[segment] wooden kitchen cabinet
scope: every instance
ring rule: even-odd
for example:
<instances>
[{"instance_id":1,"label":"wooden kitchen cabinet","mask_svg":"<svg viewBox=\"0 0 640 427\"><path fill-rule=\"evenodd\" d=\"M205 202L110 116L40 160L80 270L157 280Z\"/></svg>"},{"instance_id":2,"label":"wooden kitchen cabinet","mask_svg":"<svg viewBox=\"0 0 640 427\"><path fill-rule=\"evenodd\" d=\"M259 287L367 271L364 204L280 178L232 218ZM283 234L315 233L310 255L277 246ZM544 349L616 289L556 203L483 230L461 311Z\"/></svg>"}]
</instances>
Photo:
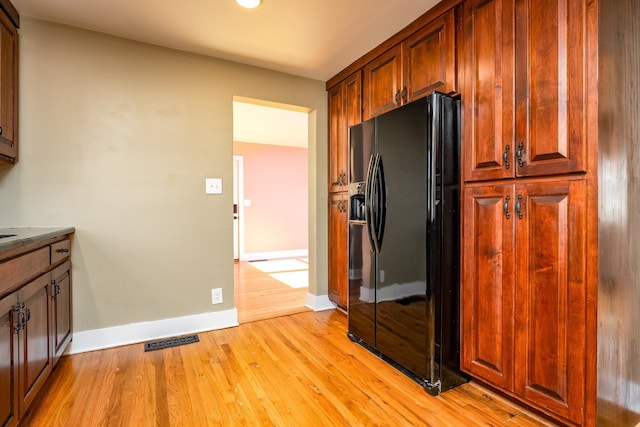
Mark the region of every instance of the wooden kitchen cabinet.
<instances>
[{"instance_id":1,"label":"wooden kitchen cabinet","mask_svg":"<svg viewBox=\"0 0 640 427\"><path fill-rule=\"evenodd\" d=\"M36 228L32 229L10 229L10 235L18 234L14 240L0 242L0 427L14 426L33 403L53 369L54 364L65 350L71 340L71 270L70 253L72 228L47 229Z\"/></svg>"},{"instance_id":2,"label":"wooden kitchen cabinet","mask_svg":"<svg viewBox=\"0 0 640 427\"><path fill-rule=\"evenodd\" d=\"M361 96L362 76L361 71L357 71L329 90L329 207L328 230L328 257L329 261L328 276L329 280L328 289L329 298L342 308L346 310L348 297L347 273L348 267L347 246L348 223L347 218L348 156L348 127L362 122L362 107Z\"/></svg>"},{"instance_id":3,"label":"wooden kitchen cabinet","mask_svg":"<svg viewBox=\"0 0 640 427\"><path fill-rule=\"evenodd\" d=\"M587 137L584 124L587 104L586 66L586 3L582 0L544 0L533 2L514 0L467 0L464 4L463 54L461 59L464 126L465 140L463 144L464 180L471 181L587 172Z\"/></svg>"},{"instance_id":4,"label":"wooden kitchen cabinet","mask_svg":"<svg viewBox=\"0 0 640 427\"><path fill-rule=\"evenodd\" d=\"M542 182L519 182L500 185L470 186L465 189L464 240L464 280L462 288L462 327L463 341L461 366L463 370L552 414L581 424L585 408L585 372L587 287L586 282L587 245L584 231L587 219L587 180L561 178Z\"/></svg>"},{"instance_id":5,"label":"wooden kitchen cabinet","mask_svg":"<svg viewBox=\"0 0 640 427\"><path fill-rule=\"evenodd\" d=\"M348 300L348 197L346 193L338 193L329 195L329 221L328 250L329 254L328 259L329 264L328 281L328 295L331 300L344 309L346 309Z\"/></svg>"},{"instance_id":6,"label":"wooden kitchen cabinet","mask_svg":"<svg viewBox=\"0 0 640 427\"><path fill-rule=\"evenodd\" d=\"M440 17L429 23L399 44L393 47L364 66L363 90L364 96L364 121L424 96L435 90L446 93L456 90L455 61L455 9L451 9Z\"/></svg>"},{"instance_id":7,"label":"wooden kitchen cabinet","mask_svg":"<svg viewBox=\"0 0 640 427\"><path fill-rule=\"evenodd\" d=\"M3 0L0 3L0 160L14 163L18 156L18 39L19 15L9 1Z\"/></svg>"},{"instance_id":8,"label":"wooden kitchen cabinet","mask_svg":"<svg viewBox=\"0 0 640 427\"><path fill-rule=\"evenodd\" d=\"M496 185L466 188L464 196L463 243L463 286L461 286L461 334L461 368L472 375L480 377L493 384L510 391L514 391L515 267L515 252L513 208L513 184ZM511 212L508 218L505 214L505 205Z\"/></svg>"},{"instance_id":9,"label":"wooden kitchen cabinet","mask_svg":"<svg viewBox=\"0 0 640 427\"><path fill-rule=\"evenodd\" d=\"M0 299L0 426L5 427L15 426L19 420L18 391L18 346L15 329L17 325L16 322L17 317L14 311L18 301L16 293Z\"/></svg>"},{"instance_id":10,"label":"wooden kitchen cabinet","mask_svg":"<svg viewBox=\"0 0 640 427\"><path fill-rule=\"evenodd\" d=\"M19 387L20 410L21 416L31 404L51 372L52 366L52 361L50 343L50 308L49 304L50 296L50 274L46 273L18 291L18 301L19 317L24 321L19 334L17 334L18 340L19 368Z\"/></svg>"},{"instance_id":11,"label":"wooden kitchen cabinet","mask_svg":"<svg viewBox=\"0 0 640 427\"><path fill-rule=\"evenodd\" d=\"M456 91L455 46L455 9L451 9L446 13L427 25L403 42L403 83L406 88L405 102L411 102L428 95L435 90L445 93Z\"/></svg>"},{"instance_id":12,"label":"wooden kitchen cabinet","mask_svg":"<svg viewBox=\"0 0 640 427\"><path fill-rule=\"evenodd\" d=\"M402 68L402 45L397 45L368 64L364 68L363 89L364 87L364 115L363 119L367 120L402 105L402 97L406 95L406 90L403 95Z\"/></svg>"},{"instance_id":13,"label":"wooden kitchen cabinet","mask_svg":"<svg viewBox=\"0 0 640 427\"><path fill-rule=\"evenodd\" d=\"M0 391L0 422L3 427L16 425L19 418L29 407L44 384L51 371L49 297L50 274L46 273L23 287L0 300Z\"/></svg>"},{"instance_id":14,"label":"wooden kitchen cabinet","mask_svg":"<svg viewBox=\"0 0 640 427\"><path fill-rule=\"evenodd\" d=\"M51 272L51 333L50 337L52 350L52 357L53 367L57 364L62 354L71 340L72 334L71 307L71 265L70 261L66 261Z\"/></svg>"},{"instance_id":15,"label":"wooden kitchen cabinet","mask_svg":"<svg viewBox=\"0 0 640 427\"><path fill-rule=\"evenodd\" d=\"M362 120L361 88L362 84L361 72L357 71L336 86L329 90L328 95L329 133L329 193L346 191L348 183L348 132L349 126L359 124Z\"/></svg>"},{"instance_id":16,"label":"wooden kitchen cabinet","mask_svg":"<svg viewBox=\"0 0 640 427\"><path fill-rule=\"evenodd\" d=\"M586 309L587 301L587 248L585 231L587 222L587 193L585 180L558 179L550 182L515 185L515 205L521 202L522 220L515 211L514 218L516 233L516 279L515 392L526 400L576 423L582 423L585 406Z\"/></svg>"}]
</instances>

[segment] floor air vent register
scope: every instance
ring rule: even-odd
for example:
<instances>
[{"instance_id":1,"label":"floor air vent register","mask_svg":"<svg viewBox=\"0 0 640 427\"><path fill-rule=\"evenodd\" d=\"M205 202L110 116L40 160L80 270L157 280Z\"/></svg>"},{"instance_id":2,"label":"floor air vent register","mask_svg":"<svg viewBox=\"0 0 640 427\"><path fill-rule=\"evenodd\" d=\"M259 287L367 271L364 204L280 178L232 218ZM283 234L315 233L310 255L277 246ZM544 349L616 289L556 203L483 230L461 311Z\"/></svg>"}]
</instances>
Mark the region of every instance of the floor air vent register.
<instances>
[{"instance_id":1,"label":"floor air vent register","mask_svg":"<svg viewBox=\"0 0 640 427\"><path fill-rule=\"evenodd\" d=\"M162 349L192 343L199 342L199 338L198 335L188 335L190 336L174 337L156 341L148 342L144 344L144 348L145 352L150 351Z\"/></svg>"}]
</instances>

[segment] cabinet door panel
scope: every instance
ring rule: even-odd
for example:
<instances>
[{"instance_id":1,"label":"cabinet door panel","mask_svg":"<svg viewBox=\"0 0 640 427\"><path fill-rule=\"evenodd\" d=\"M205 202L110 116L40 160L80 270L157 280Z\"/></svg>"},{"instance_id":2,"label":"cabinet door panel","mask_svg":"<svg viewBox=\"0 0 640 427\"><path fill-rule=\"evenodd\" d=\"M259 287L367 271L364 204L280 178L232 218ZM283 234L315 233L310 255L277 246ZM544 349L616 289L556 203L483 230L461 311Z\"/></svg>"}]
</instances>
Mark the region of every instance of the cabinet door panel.
<instances>
[{"instance_id":1,"label":"cabinet door panel","mask_svg":"<svg viewBox=\"0 0 640 427\"><path fill-rule=\"evenodd\" d=\"M516 330L516 392L528 400L576 422L580 422L584 406L585 319L586 307L586 182L565 180L516 186L516 198L522 197L522 219L516 219L517 251Z\"/></svg>"},{"instance_id":2,"label":"cabinet door panel","mask_svg":"<svg viewBox=\"0 0 640 427\"><path fill-rule=\"evenodd\" d=\"M462 308L462 354L461 367L467 372L508 390L513 390L514 298L514 240L513 187L509 185L466 188L464 201L463 274L464 279L461 292ZM508 205L509 219L505 213L505 204L508 196L509 200Z\"/></svg>"},{"instance_id":3,"label":"cabinet door panel","mask_svg":"<svg viewBox=\"0 0 640 427\"><path fill-rule=\"evenodd\" d=\"M455 11L451 10L431 23L406 40L403 47L404 53L403 70L406 89L406 101L410 102L425 96L435 90L446 93L456 90L455 79Z\"/></svg>"},{"instance_id":4,"label":"cabinet door panel","mask_svg":"<svg viewBox=\"0 0 640 427\"><path fill-rule=\"evenodd\" d=\"M346 191L348 182L348 127L360 123L362 118L361 88L362 82L361 72L358 71L330 90L328 94L329 118L329 193Z\"/></svg>"},{"instance_id":5,"label":"cabinet door panel","mask_svg":"<svg viewBox=\"0 0 640 427\"><path fill-rule=\"evenodd\" d=\"M13 25L3 13L0 13L0 123L1 130L0 135L0 155L4 155L13 160L18 156L17 144L17 56L18 34Z\"/></svg>"},{"instance_id":6,"label":"cabinet door panel","mask_svg":"<svg viewBox=\"0 0 640 427\"><path fill-rule=\"evenodd\" d=\"M343 172L343 157L342 150L345 149L344 134L345 136L344 109L344 90L343 85L339 85L329 90L328 95L329 135L329 192L333 192L340 191L342 186L340 177Z\"/></svg>"},{"instance_id":7,"label":"cabinet door panel","mask_svg":"<svg viewBox=\"0 0 640 427\"><path fill-rule=\"evenodd\" d=\"M348 127L361 123L362 119L361 97L362 81L361 72L359 71L351 75L345 82L345 114L347 128L345 131L345 141L348 141ZM345 158L345 162L349 161Z\"/></svg>"},{"instance_id":8,"label":"cabinet door panel","mask_svg":"<svg viewBox=\"0 0 640 427\"><path fill-rule=\"evenodd\" d=\"M18 418L18 367L19 369L17 346L17 336L14 329L16 316L14 312L14 308L17 303L17 298L16 294L12 294L0 300L0 426L6 427L16 425Z\"/></svg>"},{"instance_id":9,"label":"cabinet door panel","mask_svg":"<svg viewBox=\"0 0 640 427\"><path fill-rule=\"evenodd\" d=\"M71 263L68 261L63 264L52 271L52 287L51 292L52 296L51 315L51 325L52 329L51 336L51 345L53 353L53 365L55 366L71 339L72 330L71 315Z\"/></svg>"},{"instance_id":10,"label":"cabinet door panel","mask_svg":"<svg viewBox=\"0 0 640 427\"><path fill-rule=\"evenodd\" d=\"M463 77L464 140L462 146L464 166L464 180L471 181L507 178L514 176L515 167L513 163L514 155L513 139L514 135L514 75L513 36L514 32L513 13L513 0L473 0L465 2L465 17L463 47L464 52Z\"/></svg>"},{"instance_id":11,"label":"cabinet door panel","mask_svg":"<svg viewBox=\"0 0 640 427\"><path fill-rule=\"evenodd\" d=\"M401 45L397 45L364 67L364 78L363 82L364 92L364 115L363 120L367 120L395 108L401 104L402 70L402 53Z\"/></svg>"},{"instance_id":12,"label":"cabinet door panel","mask_svg":"<svg viewBox=\"0 0 640 427\"><path fill-rule=\"evenodd\" d=\"M29 406L44 383L52 369L50 345L50 314L49 310L50 288L50 273L47 273L24 287L19 293L19 302L25 305L25 314L27 319L25 326L20 335L20 345L19 352L21 371L24 375L20 379L19 389L20 395L20 413L24 413Z\"/></svg>"},{"instance_id":13,"label":"cabinet door panel","mask_svg":"<svg viewBox=\"0 0 640 427\"><path fill-rule=\"evenodd\" d=\"M348 290L348 261L347 257L348 245L348 198L346 193L330 195L329 206L329 234L328 239L329 277L328 290L330 299L343 308L347 308Z\"/></svg>"},{"instance_id":14,"label":"cabinet door panel","mask_svg":"<svg viewBox=\"0 0 640 427\"><path fill-rule=\"evenodd\" d=\"M518 176L526 176L581 172L586 170L586 154L585 113L587 109L585 91L585 59L586 51L585 28L586 1L580 0L553 0L531 1L519 0L517 4L516 55L516 144L523 143L523 165L518 167Z\"/></svg>"}]
</instances>

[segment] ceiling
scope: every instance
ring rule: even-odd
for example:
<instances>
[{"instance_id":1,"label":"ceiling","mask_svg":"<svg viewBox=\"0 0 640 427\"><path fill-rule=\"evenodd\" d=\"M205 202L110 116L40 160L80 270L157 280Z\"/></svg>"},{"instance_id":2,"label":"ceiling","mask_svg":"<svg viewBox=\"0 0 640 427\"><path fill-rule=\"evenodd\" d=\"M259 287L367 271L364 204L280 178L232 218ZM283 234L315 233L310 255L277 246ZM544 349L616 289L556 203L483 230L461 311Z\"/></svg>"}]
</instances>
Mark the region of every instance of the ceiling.
<instances>
[{"instance_id":1,"label":"ceiling","mask_svg":"<svg viewBox=\"0 0 640 427\"><path fill-rule=\"evenodd\" d=\"M438 0L266 0L257 9L243 9L231 0L11 0L20 14L109 34L147 43L239 62L318 80L326 81L367 52L403 28L436 4Z\"/></svg>"}]
</instances>

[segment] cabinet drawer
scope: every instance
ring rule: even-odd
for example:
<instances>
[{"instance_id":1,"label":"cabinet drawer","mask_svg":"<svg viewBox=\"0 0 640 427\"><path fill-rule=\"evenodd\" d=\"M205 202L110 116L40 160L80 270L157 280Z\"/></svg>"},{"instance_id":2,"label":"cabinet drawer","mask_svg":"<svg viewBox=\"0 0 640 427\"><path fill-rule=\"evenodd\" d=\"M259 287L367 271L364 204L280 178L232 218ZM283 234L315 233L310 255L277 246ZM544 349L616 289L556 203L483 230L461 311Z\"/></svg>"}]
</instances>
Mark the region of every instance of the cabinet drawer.
<instances>
[{"instance_id":1,"label":"cabinet drawer","mask_svg":"<svg viewBox=\"0 0 640 427\"><path fill-rule=\"evenodd\" d=\"M51 265L54 265L60 261L70 256L70 251L71 243L70 239L66 239L59 242L57 242L51 245Z\"/></svg>"},{"instance_id":2,"label":"cabinet drawer","mask_svg":"<svg viewBox=\"0 0 640 427\"><path fill-rule=\"evenodd\" d=\"M5 293L27 282L47 270L50 264L50 258L49 247L47 246L10 260L0 263L0 296Z\"/></svg>"}]
</instances>

